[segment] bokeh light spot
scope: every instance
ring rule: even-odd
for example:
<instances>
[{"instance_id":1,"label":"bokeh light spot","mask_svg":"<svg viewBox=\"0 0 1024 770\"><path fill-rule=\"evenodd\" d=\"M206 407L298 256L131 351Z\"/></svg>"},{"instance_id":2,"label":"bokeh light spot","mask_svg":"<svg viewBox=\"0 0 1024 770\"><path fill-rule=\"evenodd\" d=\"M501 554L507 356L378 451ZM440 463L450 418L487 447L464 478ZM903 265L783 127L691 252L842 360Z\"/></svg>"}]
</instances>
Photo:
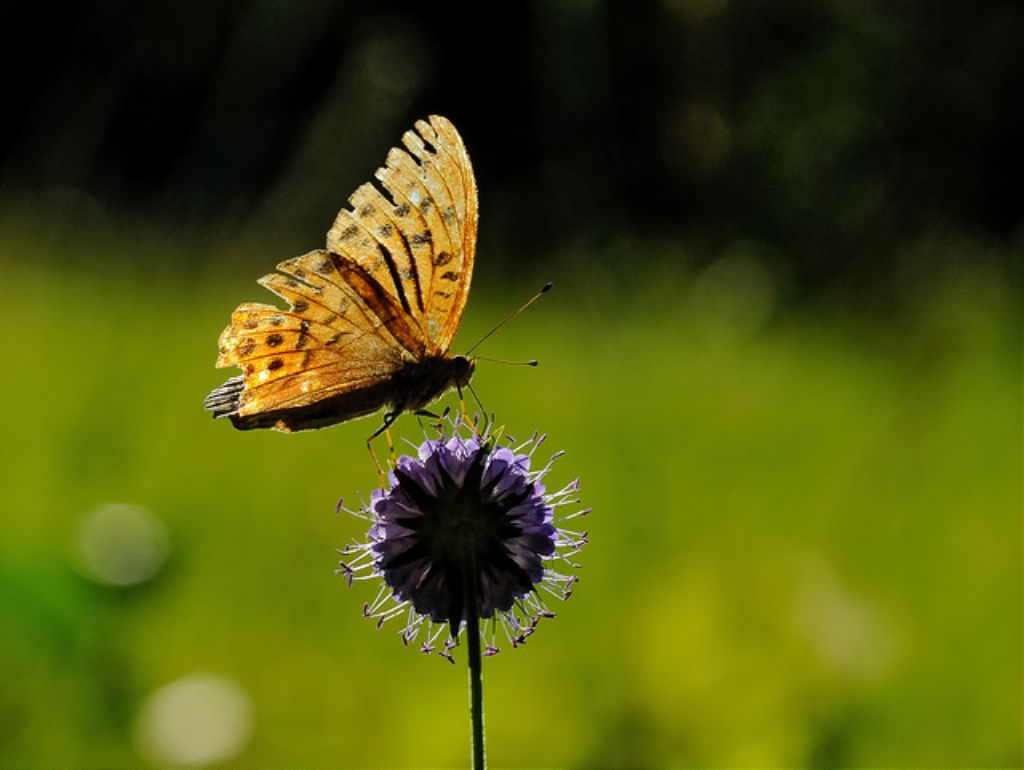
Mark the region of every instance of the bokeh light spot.
<instances>
[{"instance_id":1,"label":"bokeh light spot","mask_svg":"<svg viewBox=\"0 0 1024 770\"><path fill-rule=\"evenodd\" d=\"M720 259L710 265L697 277L692 290L692 302L704 324L732 334L744 334L758 329L770 317L777 304L777 281L760 254L756 244L742 241L732 245Z\"/></svg>"},{"instance_id":2,"label":"bokeh light spot","mask_svg":"<svg viewBox=\"0 0 1024 770\"><path fill-rule=\"evenodd\" d=\"M865 596L857 595L841 582L839 578L823 561L811 559L806 566L805 575L796 595L793 610L794 624L810 643L820 662L834 672L852 681L872 682L882 679L892 670L898 655L898 633L881 608Z\"/></svg>"},{"instance_id":3,"label":"bokeh light spot","mask_svg":"<svg viewBox=\"0 0 1024 770\"><path fill-rule=\"evenodd\" d=\"M201 766L229 759L237 755L252 734L252 709L247 693L236 683L223 677L204 674L192 674L164 686L151 695L143 705L138 718L136 734L138 748L141 754L158 764Z\"/></svg>"},{"instance_id":4,"label":"bokeh light spot","mask_svg":"<svg viewBox=\"0 0 1024 770\"><path fill-rule=\"evenodd\" d=\"M97 582L115 586L130 586L153 578L165 562L168 551L168 534L164 524L153 512L142 506L118 503L110 503L97 508L82 519L77 535L76 546L82 572Z\"/></svg>"}]
</instances>

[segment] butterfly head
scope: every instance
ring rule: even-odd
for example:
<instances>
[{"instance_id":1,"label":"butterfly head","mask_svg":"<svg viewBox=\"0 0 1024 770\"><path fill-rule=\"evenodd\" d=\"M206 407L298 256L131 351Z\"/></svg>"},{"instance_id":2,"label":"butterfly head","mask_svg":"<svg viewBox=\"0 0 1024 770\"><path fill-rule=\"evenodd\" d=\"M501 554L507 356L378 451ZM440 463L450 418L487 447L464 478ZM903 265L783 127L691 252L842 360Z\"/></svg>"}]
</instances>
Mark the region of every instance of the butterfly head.
<instances>
[{"instance_id":1,"label":"butterfly head","mask_svg":"<svg viewBox=\"0 0 1024 770\"><path fill-rule=\"evenodd\" d=\"M458 388L462 388L467 386L474 372L477 358L470 356L456 355L451 360L451 380L453 385Z\"/></svg>"}]
</instances>

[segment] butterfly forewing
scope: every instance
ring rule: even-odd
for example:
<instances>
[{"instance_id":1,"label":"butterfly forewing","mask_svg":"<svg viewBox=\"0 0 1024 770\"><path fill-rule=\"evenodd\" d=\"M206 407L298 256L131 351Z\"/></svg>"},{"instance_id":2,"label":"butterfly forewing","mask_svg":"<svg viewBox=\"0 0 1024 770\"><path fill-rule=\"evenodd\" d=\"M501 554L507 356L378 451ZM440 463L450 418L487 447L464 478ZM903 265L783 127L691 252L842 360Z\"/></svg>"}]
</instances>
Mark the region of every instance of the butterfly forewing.
<instances>
[{"instance_id":1,"label":"butterfly forewing","mask_svg":"<svg viewBox=\"0 0 1024 770\"><path fill-rule=\"evenodd\" d=\"M360 187L349 199L352 210L344 209L338 214L327 238L327 247L329 251L346 257L357 264L382 287L386 290L403 312L416 320L418 327L423 316L423 299L414 280L414 256L396 220L395 207L377 188L368 183Z\"/></svg>"},{"instance_id":2,"label":"butterfly forewing","mask_svg":"<svg viewBox=\"0 0 1024 770\"><path fill-rule=\"evenodd\" d=\"M423 349L422 335L417 324L396 302L391 294L367 271L349 257L325 251L316 251L280 263L277 267L282 274L269 274L258 281L285 299L298 305L300 312L307 312L325 323L334 323L344 328L351 326L364 331L373 331L389 337L415 357L422 355Z\"/></svg>"},{"instance_id":3,"label":"butterfly forewing","mask_svg":"<svg viewBox=\"0 0 1024 770\"><path fill-rule=\"evenodd\" d=\"M405 149L393 148L372 182L359 187L336 218L327 236L327 248L284 261L258 281L290 304L288 310L258 303L241 304L221 338L217 366L238 365L244 373L213 392L206 403L216 416L230 416L237 427L275 427L286 430L316 427L374 411L389 402L402 408L401 388L413 391L408 372L422 361L449 360L448 352L468 296L475 249L477 217L476 187L469 158L455 127L444 118L433 116L402 136ZM421 370L433 372L430 384L437 384L445 369L428 363Z\"/></svg>"},{"instance_id":4,"label":"butterfly forewing","mask_svg":"<svg viewBox=\"0 0 1024 770\"><path fill-rule=\"evenodd\" d=\"M452 194L452 209L442 209L442 219L448 226L454 248L450 260L442 253L436 254L432 263L431 298L428 322L429 327L437 326L437 333L428 328L428 335L437 350L447 352L456 333L469 293L475 254L478 216L476 184L469 158L464 145L453 125L445 119L431 119L429 125L420 120L417 126L433 145L438 159L437 166L442 171L442 179Z\"/></svg>"}]
</instances>

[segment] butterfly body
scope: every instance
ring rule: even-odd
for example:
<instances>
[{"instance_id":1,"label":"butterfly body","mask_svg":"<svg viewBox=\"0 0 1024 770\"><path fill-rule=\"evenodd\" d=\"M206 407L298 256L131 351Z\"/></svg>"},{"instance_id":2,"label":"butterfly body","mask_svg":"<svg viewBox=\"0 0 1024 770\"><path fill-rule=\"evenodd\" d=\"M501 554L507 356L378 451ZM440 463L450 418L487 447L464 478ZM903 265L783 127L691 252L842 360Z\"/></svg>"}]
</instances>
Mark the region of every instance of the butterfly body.
<instances>
[{"instance_id":1,"label":"butterfly body","mask_svg":"<svg viewBox=\"0 0 1024 770\"><path fill-rule=\"evenodd\" d=\"M324 427L385 409L391 414L422 409L449 388L466 386L473 372L473 360L448 354L468 296L475 253L477 218L477 193L472 168L460 136L447 119L434 115L403 135L404 149L393 148L372 182L357 188L327 234L327 247L285 261L258 282L288 302L288 309L261 303L240 304L220 339L217 366L239 366L243 373L212 391L205 404L215 417L227 417L238 429L271 428L287 432Z\"/></svg>"}]
</instances>

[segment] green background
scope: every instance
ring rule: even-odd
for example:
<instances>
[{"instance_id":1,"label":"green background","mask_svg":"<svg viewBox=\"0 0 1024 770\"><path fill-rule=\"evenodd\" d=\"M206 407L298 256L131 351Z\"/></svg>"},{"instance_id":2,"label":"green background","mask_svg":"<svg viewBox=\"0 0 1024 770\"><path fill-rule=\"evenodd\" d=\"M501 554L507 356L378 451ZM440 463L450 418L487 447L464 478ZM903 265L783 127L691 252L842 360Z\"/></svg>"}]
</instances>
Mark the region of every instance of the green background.
<instances>
[{"instance_id":1,"label":"green background","mask_svg":"<svg viewBox=\"0 0 1024 770\"><path fill-rule=\"evenodd\" d=\"M556 290L486 345L486 352L541 359L537 370L481 363L473 384L510 432L546 431L549 449L565 449L552 481L581 480L591 536L575 595L521 648L485 661L488 753L496 766L1019 764L1020 698L1019 358L1010 293L991 271L969 266L923 290L904 313L881 321L835 304L765 312L769 289L707 272L686 273L681 253L670 270L656 268L624 283L612 272L556 269ZM212 369L216 338L235 302L262 298L250 275L172 269L175 243L157 231L51 235L40 223L5 230L7 356L2 504L0 749L4 766L136 766L135 722L142 702L155 689L195 670L226 676L243 687L252 703L254 732L234 766L456 766L466 761L467 697L463 670L403 648L392 625L379 632L359 612L376 589L334 577L335 548L363 536L363 521L335 513L336 500L369 494L376 478L362 441L377 423L369 419L310 434L241 433L203 413L201 399L224 375ZM152 581L133 588L103 587L81 575L76 534L83 516L109 500L148 506L169 529L170 559ZM490 282L484 254L457 349L465 349L529 289ZM421 429L406 416L395 435L417 439ZM144 265L116 259L142 249L150 256ZM69 247L88 257L76 265L64 261Z\"/></svg>"}]
</instances>

